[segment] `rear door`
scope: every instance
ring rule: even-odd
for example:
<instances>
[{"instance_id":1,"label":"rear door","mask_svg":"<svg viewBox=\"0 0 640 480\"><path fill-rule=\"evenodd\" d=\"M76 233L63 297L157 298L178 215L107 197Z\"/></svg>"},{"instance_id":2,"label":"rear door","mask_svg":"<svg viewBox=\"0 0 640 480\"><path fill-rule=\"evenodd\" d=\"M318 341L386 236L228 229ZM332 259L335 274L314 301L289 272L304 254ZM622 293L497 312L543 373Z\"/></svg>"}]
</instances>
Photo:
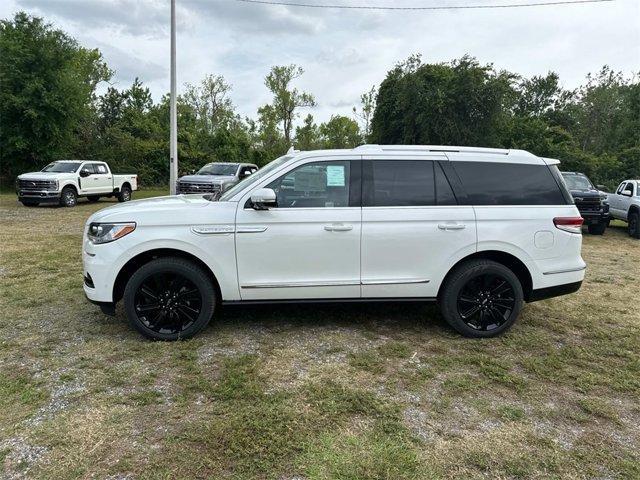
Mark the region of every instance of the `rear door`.
<instances>
[{"instance_id":1,"label":"rear door","mask_svg":"<svg viewBox=\"0 0 640 480\"><path fill-rule=\"evenodd\" d=\"M386 157L375 154L364 157L363 169L362 250L362 267L361 272L362 296L373 298L410 297L435 297L442 279L457 260L475 251L476 243L475 215L472 207L458 205L453 187L445 175L446 163L444 155Z\"/></svg>"},{"instance_id":2,"label":"rear door","mask_svg":"<svg viewBox=\"0 0 640 480\"><path fill-rule=\"evenodd\" d=\"M92 177L93 188L95 193L109 193L113 191L113 179L111 174L106 164L101 162L97 162L92 165L94 165L95 173Z\"/></svg>"}]
</instances>

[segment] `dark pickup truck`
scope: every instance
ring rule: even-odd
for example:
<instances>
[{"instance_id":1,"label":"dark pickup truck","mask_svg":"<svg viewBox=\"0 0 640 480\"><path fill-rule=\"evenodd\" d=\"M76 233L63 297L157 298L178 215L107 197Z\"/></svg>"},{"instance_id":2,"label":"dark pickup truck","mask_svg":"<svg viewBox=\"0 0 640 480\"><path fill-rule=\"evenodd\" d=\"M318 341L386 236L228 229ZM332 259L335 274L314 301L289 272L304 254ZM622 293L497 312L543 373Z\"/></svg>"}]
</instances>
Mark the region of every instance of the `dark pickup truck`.
<instances>
[{"instance_id":1,"label":"dark pickup truck","mask_svg":"<svg viewBox=\"0 0 640 480\"><path fill-rule=\"evenodd\" d=\"M590 234L601 235L603 234L610 221L609 205L607 199L607 195L596 187L585 174L576 172L561 172L567 186L574 200L575 204L584 220L584 225L586 225Z\"/></svg>"}]
</instances>

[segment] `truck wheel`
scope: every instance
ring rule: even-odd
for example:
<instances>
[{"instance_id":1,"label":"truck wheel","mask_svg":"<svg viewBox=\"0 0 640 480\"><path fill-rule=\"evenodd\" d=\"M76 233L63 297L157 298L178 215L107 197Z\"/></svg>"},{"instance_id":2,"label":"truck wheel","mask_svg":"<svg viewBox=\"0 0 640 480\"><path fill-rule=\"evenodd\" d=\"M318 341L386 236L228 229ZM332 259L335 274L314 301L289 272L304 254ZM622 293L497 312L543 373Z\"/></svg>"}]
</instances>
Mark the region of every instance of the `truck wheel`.
<instances>
[{"instance_id":1,"label":"truck wheel","mask_svg":"<svg viewBox=\"0 0 640 480\"><path fill-rule=\"evenodd\" d=\"M130 201L131 199L132 192L129 186L123 186L121 190L117 195L117 198L119 202L123 202Z\"/></svg>"},{"instance_id":2,"label":"truck wheel","mask_svg":"<svg viewBox=\"0 0 640 480\"><path fill-rule=\"evenodd\" d=\"M640 214L637 212L631 212L628 216L628 231L629 235L633 238L640 239Z\"/></svg>"},{"instance_id":3,"label":"truck wheel","mask_svg":"<svg viewBox=\"0 0 640 480\"><path fill-rule=\"evenodd\" d=\"M442 288L439 302L442 314L449 325L464 336L477 338L497 336L511 327L518 317L523 304L523 293L520 281L510 269L499 263L489 260L480 259L466 262L458 266L448 276Z\"/></svg>"},{"instance_id":4,"label":"truck wheel","mask_svg":"<svg viewBox=\"0 0 640 480\"><path fill-rule=\"evenodd\" d=\"M598 235L603 235L607 227L607 223L606 222L602 222L594 225L590 225L588 226L588 230L589 234Z\"/></svg>"},{"instance_id":5,"label":"truck wheel","mask_svg":"<svg viewBox=\"0 0 640 480\"><path fill-rule=\"evenodd\" d=\"M39 203L34 201L22 200L21 203L26 207L34 207L39 205Z\"/></svg>"},{"instance_id":6,"label":"truck wheel","mask_svg":"<svg viewBox=\"0 0 640 480\"><path fill-rule=\"evenodd\" d=\"M77 197L76 193L74 189L70 187L65 187L62 191L60 201L60 205L66 207L74 207L77 203Z\"/></svg>"},{"instance_id":7,"label":"truck wheel","mask_svg":"<svg viewBox=\"0 0 640 480\"><path fill-rule=\"evenodd\" d=\"M101 196L88 196L88 201L93 203L99 201L100 197Z\"/></svg>"},{"instance_id":8,"label":"truck wheel","mask_svg":"<svg viewBox=\"0 0 640 480\"><path fill-rule=\"evenodd\" d=\"M202 268L190 261L173 257L166 257L153 260L139 268L131 277L124 290L124 306L130 325L149 339L172 341L191 337L203 329L209 322L214 312L216 301L216 293L210 278Z\"/></svg>"}]
</instances>

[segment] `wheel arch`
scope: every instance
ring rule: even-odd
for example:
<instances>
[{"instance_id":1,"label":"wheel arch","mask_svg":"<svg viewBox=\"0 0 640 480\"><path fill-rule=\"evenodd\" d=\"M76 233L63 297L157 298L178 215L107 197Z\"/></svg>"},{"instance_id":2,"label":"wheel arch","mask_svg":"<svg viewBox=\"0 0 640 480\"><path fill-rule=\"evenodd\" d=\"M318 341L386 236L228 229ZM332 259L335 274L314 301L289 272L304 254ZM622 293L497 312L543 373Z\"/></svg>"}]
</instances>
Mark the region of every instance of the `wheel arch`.
<instances>
[{"instance_id":1,"label":"wheel arch","mask_svg":"<svg viewBox=\"0 0 640 480\"><path fill-rule=\"evenodd\" d=\"M633 204L629 207L629 209L627 214L627 218L631 213L639 213L640 215L640 206Z\"/></svg>"},{"instance_id":2,"label":"wheel arch","mask_svg":"<svg viewBox=\"0 0 640 480\"><path fill-rule=\"evenodd\" d=\"M533 281L531 273L523 261L514 255L503 251L495 250L486 250L473 253L461 259L449 269L447 274L441 283L438 292L439 299L443 288L448 278L459 265L467 261L481 259L491 260L501 264L512 270L519 280L522 286L525 302L530 300L533 289Z\"/></svg>"},{"instance_id":3,"label":"wheel arch","mask_svg":"<svg viewBox=\"0 0 640 480\"><path fill-rule=\"evenodd\" d=\"M129 188L130 191L132 191L132 187L130 183L131 182L126 181L122 183L122 184L119 188L120 190L125 187L125 186Z\"/></svg>"},{"instance_id":4,"label":"wheel arch","mask_svg":"<svg viewBox=\"0 0 640 480\"><path fill-rule=\"evenodd\" d=\"M136 270L147 263L157 258L170 257L176 257L188 260L193 262L202 268L207 274L212 282L216 292L217 302L221 302L222 297L221 290L218 280L209 266L196 256L186 251L172 248L155 248L140 253L133 257L124 264L118 273L114 282L112 294L113 302L116 303L122 299L127 281Z\"/></svg>"},{"instance_id":5,"label":"wheel arch","mask_svg":"<svg viewBox=\"0 0 640 480\"><path fill-rule=\"evenodd\" d=\"M61 186L60 188L60 192L61 194L63 190L67 188L69 188L73 189L77 196L79 191L78 187L72 182L70 181Z\"/></svg>"}]
</instances>

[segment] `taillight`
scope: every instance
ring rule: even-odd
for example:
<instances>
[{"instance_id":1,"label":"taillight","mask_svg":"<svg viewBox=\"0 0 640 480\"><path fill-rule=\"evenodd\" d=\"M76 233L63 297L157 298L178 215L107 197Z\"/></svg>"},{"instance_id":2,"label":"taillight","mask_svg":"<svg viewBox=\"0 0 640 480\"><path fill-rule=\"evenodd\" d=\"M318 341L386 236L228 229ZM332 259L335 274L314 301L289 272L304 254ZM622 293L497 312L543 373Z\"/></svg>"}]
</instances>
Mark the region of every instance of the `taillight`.
<instances>
[{"instance_id":1,"label":"taillight","mask_svg":"<svg viewBox=\"0 0 640 480\"><path fill-rule=\"evenodd\" d=\"M581 228L584 221L582 217L556 217L553 219L554 225L559 229L571 233L581 234Z\"/></svg>"}]
</instances>

